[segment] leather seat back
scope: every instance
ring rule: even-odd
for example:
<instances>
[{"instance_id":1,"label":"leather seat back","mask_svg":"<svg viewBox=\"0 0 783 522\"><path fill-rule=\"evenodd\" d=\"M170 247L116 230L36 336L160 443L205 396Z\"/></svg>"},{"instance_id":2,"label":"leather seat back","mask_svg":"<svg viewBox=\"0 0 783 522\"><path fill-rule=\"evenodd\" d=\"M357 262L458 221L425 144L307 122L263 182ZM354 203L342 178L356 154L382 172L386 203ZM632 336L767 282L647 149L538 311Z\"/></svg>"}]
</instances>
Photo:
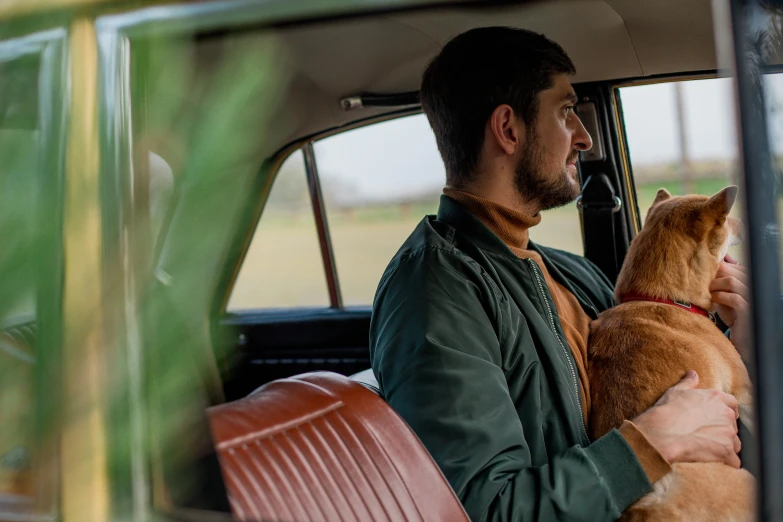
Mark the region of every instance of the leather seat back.
<instances>
[{"instance_id":1,"label":"leather seat back","mask_svg":"<svg viewBox=\"0 0 783 522\"><path fill-rule=\"evenodd\" d=\"M240 520L262 520L429 521L433 520L468 521L467 516L454 493L429 454L404 421L376 394L346 377L328 372L316 372L268 383L243 399L208 409L208 414L233 513Z\"/></svg>"}]
</instances>

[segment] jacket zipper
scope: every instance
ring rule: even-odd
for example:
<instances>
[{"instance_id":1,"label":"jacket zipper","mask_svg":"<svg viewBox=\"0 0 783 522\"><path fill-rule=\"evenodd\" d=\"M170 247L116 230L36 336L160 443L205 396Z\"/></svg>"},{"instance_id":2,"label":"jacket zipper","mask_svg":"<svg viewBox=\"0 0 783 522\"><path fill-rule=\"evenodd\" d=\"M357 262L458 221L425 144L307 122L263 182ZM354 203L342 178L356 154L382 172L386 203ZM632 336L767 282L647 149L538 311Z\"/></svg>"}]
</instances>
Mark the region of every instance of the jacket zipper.
<instances>
[{"instance_id":1,"label":"jacket zipper","mask_svg":"<svg viewBox=\"0 0 783 522\"><path fill-rule=\"evenodd\" d=\"M552 331L557 340L560 345L569 367L572 376L577 403L580 422L585 438L589 443L590 439L587 433L583 415L582 406L576 371L570 357L560 336L557 332L552 311L545 293L542 278L539 274L539 267L533 259L526 259L533 269L539 290L542 298L546 306Z\"/></svg>"}]
</instances>

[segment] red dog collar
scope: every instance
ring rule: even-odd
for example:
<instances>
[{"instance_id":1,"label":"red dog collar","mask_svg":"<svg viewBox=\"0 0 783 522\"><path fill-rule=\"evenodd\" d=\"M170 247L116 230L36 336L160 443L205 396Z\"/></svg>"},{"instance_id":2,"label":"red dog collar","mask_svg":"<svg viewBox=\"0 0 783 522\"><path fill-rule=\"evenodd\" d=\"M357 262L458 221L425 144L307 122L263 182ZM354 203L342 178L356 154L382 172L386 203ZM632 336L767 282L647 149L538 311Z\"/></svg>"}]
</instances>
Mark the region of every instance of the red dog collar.
<instances>
[{"instance_id":1,"label":"red dog collar","mask_svg":"<svg viewBox=\"0 0 783 522\"><path fill-rule=\"evenodd\" d=\"M634 294L623 296L621 302L624 303L634 301L646 301L672 305L693 313L709 318L713 322L715 322L715 317L713 313L691 303L682 301L676 301Z\"/></svg>"}]
</instances>

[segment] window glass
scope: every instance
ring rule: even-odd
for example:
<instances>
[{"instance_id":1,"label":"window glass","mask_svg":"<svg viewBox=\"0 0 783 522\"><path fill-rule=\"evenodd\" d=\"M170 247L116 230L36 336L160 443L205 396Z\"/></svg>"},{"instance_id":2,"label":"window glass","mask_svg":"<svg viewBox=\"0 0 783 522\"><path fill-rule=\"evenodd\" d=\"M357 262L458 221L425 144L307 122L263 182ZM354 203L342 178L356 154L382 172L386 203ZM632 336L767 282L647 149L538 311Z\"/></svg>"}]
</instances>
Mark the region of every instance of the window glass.
<instances>
[{"instance_id":1,"label":"window glass","mask_svg":"<svg viewBox=\"0 0 783 522\"><path fill-rule=\"evenodd\" d=\"M579 255L584 255L584 251L581 220L577 205L573 202L564 206L542 212L542 219L540 223L529 230L529 238L536 243L549 247L559 249Z\"/></svg>"},{"instance_id":2,"label":"window glass","mask_svg":"<svg viewBox=\"0 0 783 522\"><path fill-rule=\"evenodd\" d=\"M251 243L237 278L227 307L228 311L269 308L308 307L325 307L330 305L326 279L317 231L309 194L302 151L297 151L286 160L277 175Z\"/></svg>"},{"instance_id":3,"label":"window glass","mask_svg":"<svg viewBox=\"0 0 783 522\"><path fill-rule=\"evenodd\" d=\"M425 215L436 213L441 192L445 183L445 172L434 137L424 114L397 119L345 132L316 142L315 151L328 220L343 301L346 306L371 304L379 281L390 260Z\"/></svg>"},{"instance_id":4,"label":"window glass","mask_svg":"<svg viewBox=\"0 0 783 522\"><path fill-rule=\"evenodd\" d=\"M325 202L343 302L346 306L371 304L379 281L390 260L425 215L436 213L445 181L445 169L437 147L434 135L425 116L420 114L379 123L328 137L315 143L316 158ZM531 230L531 238L546 245L583 254L579 216L574 204L546 212L540 225Z\"/></svg>"},{"instance_id":5,"label":"window glass","mask_svg":"<svg viewBox=\"0 0 783 522\"><path fill-rule=\"evenodd\" d=\"M732 81L729 77L634 86L619 89L629 153L636 188L640 218L643 222L658 189L664 187L674 195L695 194L712 195L728 185L738 185L738 157ZM743 256L741 245L730 248L730 255L741 261ZM742 218L741 197L730 212L734 217Z\"/></svg>"}]
</instances>

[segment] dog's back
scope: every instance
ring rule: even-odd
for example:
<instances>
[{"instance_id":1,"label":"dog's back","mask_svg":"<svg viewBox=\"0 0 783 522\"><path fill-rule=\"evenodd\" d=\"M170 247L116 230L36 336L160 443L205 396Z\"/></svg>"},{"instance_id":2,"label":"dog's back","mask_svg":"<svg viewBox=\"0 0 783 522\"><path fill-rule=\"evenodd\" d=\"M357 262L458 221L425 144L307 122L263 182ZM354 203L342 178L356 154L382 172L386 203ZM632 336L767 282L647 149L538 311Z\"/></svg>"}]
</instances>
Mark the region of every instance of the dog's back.
<instances>
[{"instance_id":1,"label":"dog's back","mask_svg":"<svg viewBox=\"0 0 783 522\"><path fill-rule=\"evenodd\" d=\"M635 301L622 304L602 314L591 326L589 357L589 380L592 392L592 408L590 422L592 436L596 438L647 410L672 386L676 384L688 370L694 370L700 375L700 388L717 389L741 397L749 404L747 373L741 360L734 347L713 323L698 315L685 313L670 305L651 302Z\"/></svg>"},{"instance_id":2,"label":"dog's back","mask_svg":"<svg viewBox=\"0 0 783 522\"><path fill-rule=\"evenodd\" d=\"M700 376L700 387L719 390L736 395L744 417L751 411L750 383L744 364L732 344L713 323L706 313L690 313L688 307L699 310L711 307L709 285L738 224L727 217L737 189L728 188L712 198L700 196L673 197L661 190L649 214L645 228L634 241L618 278L616 295L619 305L603 313L591 326L588 353L588 369L592 405L590 429L593 440L652 407L667 389L679 382L688 370L695 370ZM637 502L624 515L625 520L753 520L753 481L748 473L722 464L675 464L673 472L656 483L656 491Z\"/></svg>"}]
</instances>

